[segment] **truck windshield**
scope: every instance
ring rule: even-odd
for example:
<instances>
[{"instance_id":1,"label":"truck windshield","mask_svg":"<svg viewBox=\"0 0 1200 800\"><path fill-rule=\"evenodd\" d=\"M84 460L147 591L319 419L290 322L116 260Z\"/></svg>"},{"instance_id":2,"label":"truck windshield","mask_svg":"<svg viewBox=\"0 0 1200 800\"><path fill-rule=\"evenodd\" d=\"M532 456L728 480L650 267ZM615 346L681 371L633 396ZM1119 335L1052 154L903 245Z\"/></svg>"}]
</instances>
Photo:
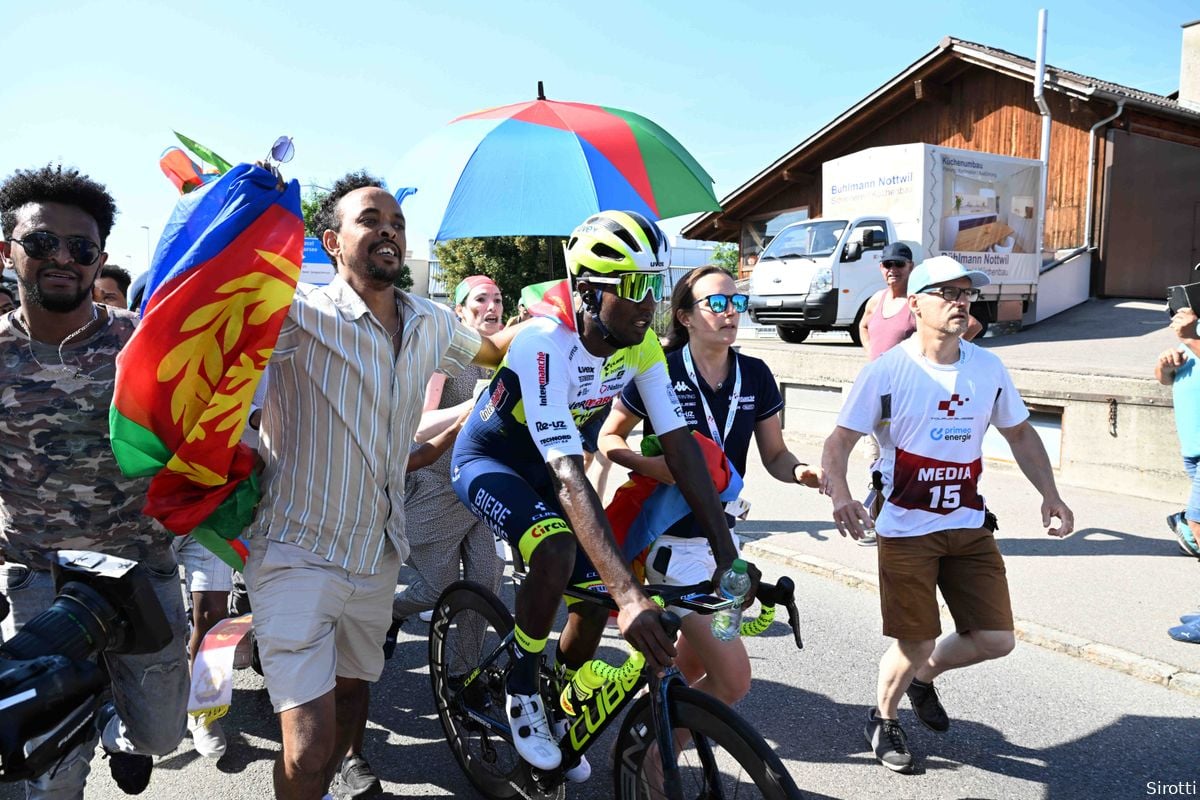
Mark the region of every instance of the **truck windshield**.
<instances>
[{"instance_id":1,"label":"truck windshield","mask_svg":"<svg viewBox=\"0 0 1200 800\"><path fill-rule=\"evenodd\" d=\"M836 247L848 223L844 220L816 220L786 227L773 239L760 257L759 261L800 256L814 257L830 255Z\"/></svg>"}]
</instances>

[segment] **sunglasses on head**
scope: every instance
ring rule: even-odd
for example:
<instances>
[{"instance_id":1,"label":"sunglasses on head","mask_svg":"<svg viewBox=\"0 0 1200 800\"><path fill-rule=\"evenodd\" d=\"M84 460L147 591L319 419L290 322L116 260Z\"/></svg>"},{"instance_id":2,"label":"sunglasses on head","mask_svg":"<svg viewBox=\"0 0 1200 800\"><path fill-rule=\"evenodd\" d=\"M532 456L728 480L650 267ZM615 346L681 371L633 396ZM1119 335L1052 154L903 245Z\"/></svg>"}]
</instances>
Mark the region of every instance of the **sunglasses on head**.
<instances>
[{"instance_id":1,"label":"sunglasses on head","mask_svg":"<svg viewBox=\"0 0 1200 800\"><path fill-rule=\"evenodd\" d=\"M604 291L611 291L621 298L635 302L642 302L648 294L653 296L654 302L661 302L663 297L664 279L664 272L628 272L615 276L598 276L590 275L586 277L587 282L606 287L613 287Z\"/></svg>"},{"instance_id":2,"label":"sunglasses on head","mask_svg":"<svg viewBox=\"0 0 1200 800\"><path fill-rule=\"evenodd\" d=\"M711 311L718 314L725 313L731 303L735 312L742 313L746 312L748 308L748 295L742 294L725 295L721 294L713 294L696 300L695 304L703 303Z\"/></svg>"},{"instance_id":3,"label":"sunglasses on head","mask_svg":"<svg viewBox=\"0 0 1200 800\"><path fill-rule=\"evenodd\" d=\"M928 288L921 293L937 295L947 302L957 302L965 296L968 301L971 302L977 301L981 294L981 290L973 287L964 288L949 286Z\"/></svg>"},{"instance_id":4,"label":"sunglasses on head","mask_svg":"<svg viewBox=\"0 0 1200 800\"><path fill-rule=\"evenodd\" d=\"M75 236L60 237L59 235L45 231L35 231L22 238L9 240L21 245L30 259L47 260L57 255L61 244L65 242L72 261L82 266L90 266L98 260L101 252L100 246L83 237Z\"/></svg>"}]
</instances>

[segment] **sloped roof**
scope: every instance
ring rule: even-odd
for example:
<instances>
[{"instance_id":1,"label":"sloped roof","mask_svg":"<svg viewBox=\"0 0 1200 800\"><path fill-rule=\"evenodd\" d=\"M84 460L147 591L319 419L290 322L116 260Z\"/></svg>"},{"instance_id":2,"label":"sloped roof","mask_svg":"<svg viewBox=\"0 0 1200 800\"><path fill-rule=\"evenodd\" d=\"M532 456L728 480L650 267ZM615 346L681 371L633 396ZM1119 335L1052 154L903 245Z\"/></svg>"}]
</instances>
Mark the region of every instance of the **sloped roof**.
<instances>
[{"instance_id":1,"label":"sloped roof","mask_svg":"<svg viewBox=\"0 0 1200 800\"><path fill-rule=\"evenodd\" d=\"M1144 91L1047 65L1046 87L1086 97L1097 96L1114 101L1125 99L1127 106L1139 106L1191 122L1200 124L1200 112L1178 103L1176 92L1169 96ZM1003 71L1033 81L1037 62L1001 49L951 37L945 37L934 52L951 50L965 60Z\"/></svg>"},{"instance_id":2,"label":"sloped roof","mask_svg":"<svg viewBox=\"0 0 1200 800\"><path fill-rule=\"evenodd\" d=\"M932 50L755 175L721 200L723 208L735 204L764 178L775 173L786 164L793 163L808 149L827 135L852 121L862 112L878 100L911 81L915 76L952 60L967 62L1033 83L1036 73L1036 62L1004 50L965 40L947 36ZM1177 93L1167 96L1144 91L1058 68L1047 64L1044 88L1086 100L1093 99L1115 103L1123 100L1127 108L1135 108L1200 126L1200 112L1178 103ZM701 228L706 228L704 239L712 234L714 222L721 212L710 212L700 216L683 228L682 235L689 238Z\"/></svg>"}]
</instances>

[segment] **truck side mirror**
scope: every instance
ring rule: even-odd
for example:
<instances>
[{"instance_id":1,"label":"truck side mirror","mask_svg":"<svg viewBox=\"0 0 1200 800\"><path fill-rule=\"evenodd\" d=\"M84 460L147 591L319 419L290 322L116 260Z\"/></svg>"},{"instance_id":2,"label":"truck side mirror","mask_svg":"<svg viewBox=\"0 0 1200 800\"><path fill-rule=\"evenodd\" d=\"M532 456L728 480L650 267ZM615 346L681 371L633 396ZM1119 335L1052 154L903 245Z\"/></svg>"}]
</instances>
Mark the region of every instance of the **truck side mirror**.
<instances>
[{"instance_id":1,"label":"truck side mirror","mask_svg":"<svg viewBox=\"0 0 1200 800\"><path fill-rule=\"evenodd\" d=\"M863 248L861 242L851 242L845 246L842 262L858 261L861 257Z\"/></svg>"}]
</instances>

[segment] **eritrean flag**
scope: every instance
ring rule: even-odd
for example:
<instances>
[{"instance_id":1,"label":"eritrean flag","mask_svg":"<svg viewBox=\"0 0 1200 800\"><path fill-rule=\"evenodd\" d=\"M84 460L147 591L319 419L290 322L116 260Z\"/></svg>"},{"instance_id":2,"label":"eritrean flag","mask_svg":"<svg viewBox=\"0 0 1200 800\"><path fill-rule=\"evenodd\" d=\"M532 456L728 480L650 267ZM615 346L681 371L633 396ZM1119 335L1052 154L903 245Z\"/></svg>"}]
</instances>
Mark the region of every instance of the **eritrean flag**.
<instances>
[{"instance_id":1,"label":"eritrean flag","mask_svg":"<svg viewBox=\"0 0 1200 800\"><path fill-rule=\"evenodd\" d=\"M532 316L546 316L554 318L572 330L576 330L576 318L569 283L565 278L528 285L521 289L520 300Z\"/></svg>"},{"instance_id":2,"label":"eritrean flag","mask_svg":"<svg viewBox=\"0 0 1200 800\"><path fill-rule=\"evenodd\" d=\"M239 441L248 417L253 396L292 301L301 266L304 236L299 185L295 180L281 188L276 177L263 168L242 164L226 172L220 179L181 198L158 246L147 284L141 324L117 359L117 374L110 423L113 450L123 474L133 477L152 476L144 511L177 535L191 534L236 569L243 567L247 548L238 537L251 520L259 497L253 451Z\"/></svg>"},{"instance_id":3,"label":"eritrean flag","mask_svg":"<svg viewBox=\"0 0 1200 800\"><path fill-rule=\"evenodd\" d=\"M636 574L644 576L644 557L656 538L677 522L693 512L677 486L662 484L647 476L631 472L628 481L619 488L605 510L615 540L625 558L634 565ZM743 480L720 447L711 440L696 431L692 431L720 500L726 502L735 501L743 489ZM648 456L662 454L655 436L642 439L642 454Z\"/></svg>"}]
</instances>

